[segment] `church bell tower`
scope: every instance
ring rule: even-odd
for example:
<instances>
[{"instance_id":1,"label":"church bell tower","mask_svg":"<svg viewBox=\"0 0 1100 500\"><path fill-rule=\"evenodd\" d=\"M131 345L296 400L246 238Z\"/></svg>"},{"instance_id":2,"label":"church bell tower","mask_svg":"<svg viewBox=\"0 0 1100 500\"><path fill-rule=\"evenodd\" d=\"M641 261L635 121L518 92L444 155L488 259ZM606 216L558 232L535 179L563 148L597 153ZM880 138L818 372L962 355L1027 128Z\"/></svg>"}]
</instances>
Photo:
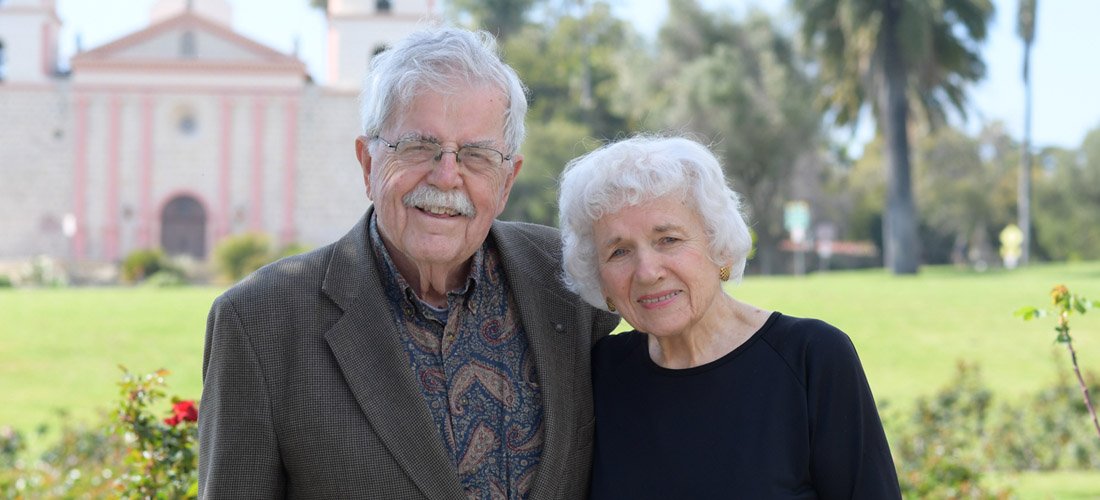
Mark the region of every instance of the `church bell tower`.
<instances>
[{"instance_id":1,"label":"church bell tower","mask_svg":"<svg viewBox=\"0 0 1100 500\"><path fill-rule=\"evenodd\" d=\"M396 41L419 28L437 21L434 0L327 0L328 31L327 50L327 85L340 90L356 91L360 89L370 58Z\"/></svg>"},{"instance_id":2,"label":"church bell tower","mask_svg":"<svg viewBox=\"0 0 1100 500\"><path fill-rule=\"evenodd\" d=\"M47 83L53 80L58 70L58 42L61 25L56 9L55 0L0 0L0 83Z\"/></svg>"}]
</instances>

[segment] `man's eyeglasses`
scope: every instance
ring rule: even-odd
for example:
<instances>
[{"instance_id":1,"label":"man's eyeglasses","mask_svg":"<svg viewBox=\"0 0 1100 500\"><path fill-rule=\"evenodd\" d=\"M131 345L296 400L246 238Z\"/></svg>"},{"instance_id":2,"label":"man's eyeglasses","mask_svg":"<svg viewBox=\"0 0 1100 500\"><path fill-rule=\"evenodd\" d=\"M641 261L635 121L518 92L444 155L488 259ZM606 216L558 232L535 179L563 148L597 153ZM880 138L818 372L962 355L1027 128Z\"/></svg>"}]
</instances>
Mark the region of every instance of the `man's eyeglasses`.
<instances>
[{"instance_id":1,"label":"man's eyeglasses","mask_svg":"<svg viewBox=\"0 0 1100 500\"><path fill-rule=\"evenodd\" d=\"M463 146L455 150L444 149L440 144L422 139L408 139L392 143L378 136L373 137L380 141L390 148L397 159L405 164L418 165L440 161L444 153L454 153L458 163L473 171L489 171L500 167L505 160L511 160L513 156L506 156L496 149L478 146Z\"/></svg>"}]
</instances>

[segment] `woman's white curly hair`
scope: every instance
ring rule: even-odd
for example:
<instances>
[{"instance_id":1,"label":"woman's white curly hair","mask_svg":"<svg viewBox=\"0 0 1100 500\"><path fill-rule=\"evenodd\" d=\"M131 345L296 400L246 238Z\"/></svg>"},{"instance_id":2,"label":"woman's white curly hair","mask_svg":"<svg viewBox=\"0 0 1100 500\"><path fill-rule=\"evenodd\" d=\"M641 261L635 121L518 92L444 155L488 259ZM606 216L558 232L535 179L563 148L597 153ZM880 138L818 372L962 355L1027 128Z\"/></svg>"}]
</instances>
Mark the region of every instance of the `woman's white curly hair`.
<instances>
[{"instance_id":1,"label":"woman's white curly hair","mask_svg":"<svg viewBox=\"0 0 1100 500\"><path fill-rule=\"evenodd\" d=\"M563 278L566 285L593 306L606 310L606 303L600 286L596 247L593 232L594 223L604 216L667 195L681 196L701 217L709 246L709 258L718 265L732 265L731 277L735 282L741 279L752 242L738 194L728 186L718 159L706 146L686 138L641 135L605 145L570 162L561 176L559 196L559 217L563 242Z\"/></svg>"}]
</instances>

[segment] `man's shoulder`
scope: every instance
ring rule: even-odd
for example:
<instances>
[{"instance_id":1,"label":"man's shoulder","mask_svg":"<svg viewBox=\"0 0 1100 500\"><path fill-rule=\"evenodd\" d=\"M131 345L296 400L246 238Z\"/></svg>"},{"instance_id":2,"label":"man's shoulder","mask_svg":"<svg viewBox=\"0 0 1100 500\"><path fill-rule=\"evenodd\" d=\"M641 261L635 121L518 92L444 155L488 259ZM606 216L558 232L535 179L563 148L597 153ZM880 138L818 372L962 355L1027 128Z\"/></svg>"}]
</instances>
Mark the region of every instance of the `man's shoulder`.
<instances>
[{"instance_id":1,"label":"man's shoulder","mask_svg":"<svg viewBox=\"0 0 1100 500\"><path fill-rule=\"evenodd\" d=\"M263 266L233 285L222 294L222 300L251 301L259 298L310 291L316 292L321 287L332 253L332 244L303 253L285 257Z\"/></svg>"},{"instance_id":2,"label":"man's shoulder","mask_svg":"<svg viewBox=\"0 0 1100 500\"><path fill-rule=\"evenodd\" d=\"M500 251L507 255L521 254L529 256L536 255L543 255L553 261L560 262L561 258L561 248L560 231L556 228L532 223L512 221L498 221L494 222L492 230L493 236Z\"/></svg>"},{"instance_id":3,"label":"man's shoulder","mask_svg":"<svg viewBox=\"0 0 1100 500\"><path fill-rule=\"evenodd\" d=\"M494 222L493 228L501 237L516 238L526 238L536 240L552 240L560 243L560 232L557 228L534 223L515 221L505 221L499 220Z\"/></svg>"}]
</instances>

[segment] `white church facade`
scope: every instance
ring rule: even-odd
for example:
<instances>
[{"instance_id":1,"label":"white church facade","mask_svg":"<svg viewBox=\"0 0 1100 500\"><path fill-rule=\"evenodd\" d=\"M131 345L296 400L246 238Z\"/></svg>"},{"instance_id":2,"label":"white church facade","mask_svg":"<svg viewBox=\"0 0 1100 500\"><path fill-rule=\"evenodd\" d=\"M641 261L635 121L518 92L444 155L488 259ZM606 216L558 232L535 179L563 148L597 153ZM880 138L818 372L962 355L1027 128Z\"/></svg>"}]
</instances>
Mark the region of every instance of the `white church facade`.
<instances>
[{"instance_id":1,"label":"white church facade","mask_svg":"<svg viewBox=\"0 0 1100 500\"><path fill-rule=\"evenodd\" d=\"M370 56L432 18L433 0L329 0L326 84L316 85L301 61L232 31L230 4L224 0L159 0L153 8L148 27L71 57L68 73L58 72L58 36L61 26L54 0L0 0L0 114L5 124L0 133L0 261L16 261L43 254L71 263L114 263L136 249L159 248L168 253L206 259L220 239L243 232L264 233L280 244L323 245L341 236L369 206L352 146L359 132L358 87Z\"/></svg>"}]
</instances>

